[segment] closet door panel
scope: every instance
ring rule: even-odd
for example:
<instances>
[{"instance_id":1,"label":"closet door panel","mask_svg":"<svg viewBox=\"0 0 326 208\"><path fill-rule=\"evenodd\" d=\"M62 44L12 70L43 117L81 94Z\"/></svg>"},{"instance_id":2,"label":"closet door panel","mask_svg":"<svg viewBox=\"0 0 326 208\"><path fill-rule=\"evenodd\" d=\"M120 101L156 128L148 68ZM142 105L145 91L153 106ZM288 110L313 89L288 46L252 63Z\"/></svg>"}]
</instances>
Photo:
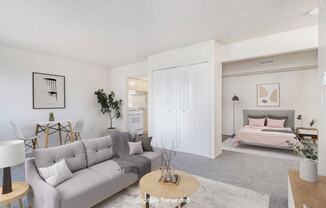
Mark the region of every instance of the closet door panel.
<instances>
[{"instance_id":1,"label":"closet door panel","mask_svg":"<svg viewBox=\"0 0 326 208\"><path fill-rule=\"evenodd\" d=\"M191 102L190 100L191 105L190 109L191 113L191 123L192 135L191 140L192 146L196 147L192 151L197 154L203 155L207 155L209 150L209 141L208 143L209 137L209 126L208 122L209 116L208 117L209 111L208 99L207 78L207 71L206 64L199 64L188 67L191 73Z\"/></svg>"},{"instance_id":2,"label":"closet door panel","mask_svg":"<svg viewBox=\"0 0 326 208\"><path fill-rule=\"evenodd\" d=\"M153 98L153 108L156 109L161 109L165 107L165 91L166 93L165 86L165 72L160 70L161 71L154 71L152 75L153 75L153 79L152 83L153 87L153 92L152 94Z\"/></svg>"},{"instance_id":3,"label":"closet door panel","mask_svg":"<svg viewBox=\"0 0 326 208\"><path fill-rule=\"evenodd\" d=\"M178 81L178 109L189 109L190 107L190 72L187 67L182 67L182 69L178 70L178 75L177 73Z\"/></svg>"},{"instance_id":4,"label":"closet door panel","mask_svg":"<svg viewBox=\"0 0 326 208\"><path fill-rule=\"evenodd\" d=\"M177 102L177 72L174 68L173 70L165 70L165 81L166 90L165 94L166 94L165 98L166 108L169 110L176 110Z\"/></svg>"},{"instance_id":5,"label":"closet door panel","mask_svg":"<svg viewBox=\"0 0 326 208\"><path fill-rule=\"evenodd\" d=\"M163 137L163 135L164 137L162 128L163 124L163 115L162 111L155 111L154 109L153 116L153 140L154 146L162 146L160 145L164 142Z\"/></svg>"},{"instance_id":6,"label":"closet door panel","mask_svg":"<svg viewBox=\"0 0 326 208\"><path fill-rule=\"evenodd\" d=\"M165 129L166 129L165 108L165 97L166 93L165 84L165 72L160 70L161 71L154 71L152 75L153 75L153 82L152 80L153 91L152 95L153 99L153 139L154 145L156 145L161 146L161 145L166 143L166 134Z\"/></svg>"},{"instance_id":7,"label":"closet door panel","mask_svg":"<svg viewBox=\"0 0 326 208\"><path fill-rule=\"evenodd\" d=\"M177 146L179 151L190 152L190 134L190 117L189 110L180 110L178 114L178 118L177 133L178 133L177 140Z\"/></svg>"},{"instance_id":8,"label":"closet door panel","mask_svg":"<svg viewBox=\"0 0 326 208\"><path fill-rule=\"evenodd\" d=\"M166 145L165 147L169 149L173 146L174 147L176 146L177 140L177 119L176 112L177 111L169 109L171 110L167 110L166 115L166 131L165 129L166 135Z\"/></svg>"},{"instance_id":9,"label":"closet door panel","mask_svg":"<svg viewBox=\"0 0 326 208\"><path fill-rule=\"evenodd\" d=\"M177 124L178 150L180 151L187 152L191 152L190 147L190 135L191 137L190 130L190 110L189 112L190 106L190 72L187 67L181 67L178 71L177 77L178 79L177 83L178 83L177 87L178 101L178 115Z\"/></svg>"}]
</instances>

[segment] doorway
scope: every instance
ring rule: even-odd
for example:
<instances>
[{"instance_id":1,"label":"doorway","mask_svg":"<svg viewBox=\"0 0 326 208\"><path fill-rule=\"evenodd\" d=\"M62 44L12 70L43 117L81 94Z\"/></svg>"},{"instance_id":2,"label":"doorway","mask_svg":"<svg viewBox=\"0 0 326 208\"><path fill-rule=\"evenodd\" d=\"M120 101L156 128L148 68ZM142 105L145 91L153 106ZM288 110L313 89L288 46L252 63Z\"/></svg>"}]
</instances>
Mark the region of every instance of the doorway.
<instances>
[{"instance_id":1,"label":"doorway","mask_svg":"<svg viewBox=\"0 0 326 208\"><path fill-rule=\"evenodd\" d=\"M140 75L136 76L128 77L128 111L127 116L128 114L128 120L127 125L128 131L138 135L148 134L148 75Z\"/></svg>"}]
</instances>

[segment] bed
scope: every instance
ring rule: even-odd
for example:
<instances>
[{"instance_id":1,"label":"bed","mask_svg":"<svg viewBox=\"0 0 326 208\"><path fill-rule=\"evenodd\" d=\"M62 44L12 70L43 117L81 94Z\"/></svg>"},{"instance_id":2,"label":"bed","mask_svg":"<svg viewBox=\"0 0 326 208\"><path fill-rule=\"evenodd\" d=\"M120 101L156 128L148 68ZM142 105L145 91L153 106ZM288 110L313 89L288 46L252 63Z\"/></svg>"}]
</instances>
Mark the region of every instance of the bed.
<instances>
[{"instance_id":1,"label":"bed","mask_svg":"<svg viewBox=\"0 0 326 208\"><path fill-rule=\"evenodd\" d=\"M293 149L288 143L288 141L295 144L298 143L296 136L293 131L295 127L294 122L294 118L295 110L244 110L244 125L236 134L235 138L237 143L242 144L259 146L275 148L284 149ZM265 127L248 126L250 116L267 116L269 115L274 116L278 116L287 117L286 126L282 128L275 128L264 126Z\"/></svg>"}]
</instances>

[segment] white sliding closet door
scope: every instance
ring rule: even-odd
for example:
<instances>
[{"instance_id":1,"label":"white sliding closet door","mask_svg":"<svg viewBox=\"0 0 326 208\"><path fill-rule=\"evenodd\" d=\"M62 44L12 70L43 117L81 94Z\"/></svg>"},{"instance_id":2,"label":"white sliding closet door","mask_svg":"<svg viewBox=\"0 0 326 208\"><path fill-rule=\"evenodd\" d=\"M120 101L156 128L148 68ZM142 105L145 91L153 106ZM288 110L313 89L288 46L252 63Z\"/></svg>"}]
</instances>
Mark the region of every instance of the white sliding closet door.
<instances>
[{"instance_id":1,"label":"white sliding closet door","mask_svg":"<svg viewBox=\"0 0 326 208\"><path fill-rule=\"evenodd\" d=\"M166 143L165 148L171 148L173 144L174 145L175 145L177 137L177 115L176 111L177 103L177 81L176 70L164 70L165 72L166 78L165 82L166 86L166 94L165 92L166 106L165 112L166 118L166 123L164 127L163 128L166 132Z\"/></svg>"},{"instance_id":2,"label":"white sliding closet door","mask_svg":"<svg viewBox=\"0 0 326 208\"><path fill-rule=\"evenodd\" d=\"M192 65L179 67L171 69L165 70L154 71L152 80L153 92L153 135L154 145L161 146L162 143L166 148L170 148L173 144L177 144L177 150L202 155L209 156L209 113L207 81L207 68L206 63Z\"/></svg>"},{"instance_id":3,"label":"white sliding closet door","mask_svg":"<svg viewBox=\"0 0 326 208\"><path fill-rule=\"evenodd\" d=\"M191 86L190 99L191 107L190 105L191 119L191 128L190 132L191 136L191 152L195 154L204 155L208 155L209 151L209 127L208 123L209 119L208 112L209 114L208 94L207 83L207 70L206 64L196 64L198 65L193 65L188 68L191 74Z\"/></svg>"},{"instance_id":4,"label":"white sliding closet door","mask_svg":"<svg viewBox=\"0 0 326 208\"><path fill-rule=\"evenodd\" d=\"M166 122L164 110L165 106L165 75L164 71L156 71L153 73L152 82L152 87L153 93L152 91L153 105L153 142L155 146L161 146L162 144L165 145L166 136L166 132L163 131L163 127L165 122Z\"/></svg>"},{"instance_id":5,"label":"white sliding closet door","mask_svg":"<svg viewBox=\"0 0 326 208\"><path fill-rule=\"evenodd\" d=\"M178 80L178 119L177 123L178 123L177 127L178 135L177 139L178 143L178 150L181 151L187 152L191 152L190 127L191 122L190 101L190 83L191 85L190 76L190 71L186 68L188 67L182 67L182 69L179 69L177 74Z\"/></svg>"}]
</instances>

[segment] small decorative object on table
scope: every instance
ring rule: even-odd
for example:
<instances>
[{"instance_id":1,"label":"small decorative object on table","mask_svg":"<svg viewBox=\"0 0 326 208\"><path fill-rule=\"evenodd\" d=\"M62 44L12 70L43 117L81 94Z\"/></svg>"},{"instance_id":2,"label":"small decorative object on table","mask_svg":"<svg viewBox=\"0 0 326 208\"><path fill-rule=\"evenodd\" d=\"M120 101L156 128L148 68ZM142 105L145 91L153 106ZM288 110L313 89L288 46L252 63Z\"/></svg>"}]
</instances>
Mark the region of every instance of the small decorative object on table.
<instances>
[{"instance_id":1,"label":"small decorative object on table","mask_svg":"<svg viewBox=\"0 0 326 208\"><path fill-rule=\"evenodd\" d=\"M293 147L294 151L301 153L304 157L300 162L300 173L299 171L300 178L306 181L311 182L318 182L318 161L317 163L318 157L318 153L314 151L314 150L310 145L309 143L302 143L302 145L299 141L295 144L288 142L289 145Z\"/></svg>"},{"instance_id":2,"label":"small decorative object on table","mask_svg":"<svg viewBox=\"0 0 326 208\"><path fill-rule=\"evenodd\" d=\"M176 154L177 153L173 150L176 148L174 142L169 150L165 148L163 144L162 145L162 150L163 156L161 170L161 177L159 180L159 182L166 183L171 183L179 185L180 178L181 177L176 174L175 175L175 171L171 164L173 159Z\"/></svg>"},{"instance_id":3,"label":"small decorative object on table","mask_svg":"<svg viewBox=\"0 0 326 208\"><path fill-rule=\"evenodd\" d=\"M49 121L54 121L55 120L54 115L53 111L52 113L51 111L49 114Z\"/></svg>"}]
</instances>

